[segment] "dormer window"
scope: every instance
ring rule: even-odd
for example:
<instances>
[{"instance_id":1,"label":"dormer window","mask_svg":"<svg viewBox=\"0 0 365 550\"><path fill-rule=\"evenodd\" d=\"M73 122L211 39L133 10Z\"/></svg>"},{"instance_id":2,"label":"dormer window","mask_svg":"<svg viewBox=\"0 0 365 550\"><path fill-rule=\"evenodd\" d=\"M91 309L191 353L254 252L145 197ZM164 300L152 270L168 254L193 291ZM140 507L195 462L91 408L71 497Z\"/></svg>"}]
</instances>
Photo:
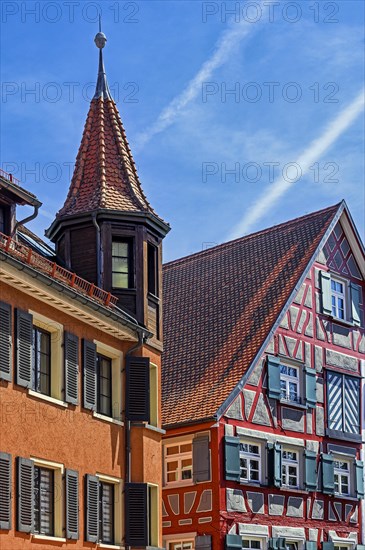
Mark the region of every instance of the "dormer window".
<instances>
[{"instance_id":1,"label":"dormer window","mask_svg":"<svg viewBox=\"0 0 365 550\"><path fill-rule=\"evenodd\" d=\"M112 287L115 289L124 289L133 287L132 262L132 242L129 240L121 240L113 240L112 245Z\"/></svg>"}]
</instances>

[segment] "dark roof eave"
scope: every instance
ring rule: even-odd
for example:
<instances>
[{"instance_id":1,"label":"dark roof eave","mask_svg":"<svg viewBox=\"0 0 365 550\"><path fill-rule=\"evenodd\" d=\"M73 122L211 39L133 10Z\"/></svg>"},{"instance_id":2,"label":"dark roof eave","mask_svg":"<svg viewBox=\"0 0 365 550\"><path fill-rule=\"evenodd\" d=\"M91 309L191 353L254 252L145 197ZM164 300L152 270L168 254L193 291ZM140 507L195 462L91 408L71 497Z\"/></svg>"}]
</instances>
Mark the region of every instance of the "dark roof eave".
<instances>
[{"instance_id":1,"label":"dark roof eave","mask_svg":"<svg viewBox=\"0 0 365 550\"><path fill-rule=\"evenodd\" d=\"M10 182L4 178L0 177L0 186L8 190L21 200L18 202L21 204L28 204L28 205L40 208L42 204L36 197L26 191L15 184Z\"/></svg>"}]
</instances>

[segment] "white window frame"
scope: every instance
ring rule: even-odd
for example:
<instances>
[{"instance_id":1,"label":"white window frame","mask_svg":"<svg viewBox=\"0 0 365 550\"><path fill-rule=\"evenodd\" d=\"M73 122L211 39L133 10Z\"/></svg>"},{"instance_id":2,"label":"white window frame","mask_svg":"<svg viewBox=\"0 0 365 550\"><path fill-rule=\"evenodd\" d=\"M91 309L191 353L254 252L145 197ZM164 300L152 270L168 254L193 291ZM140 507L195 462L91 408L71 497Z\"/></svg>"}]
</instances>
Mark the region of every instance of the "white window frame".
<instances>
[{"instance_id":1,"label":"white window frame","mask_svg":"<svg viewBox=\"0 0 365 550\"><path fill-rule=\"evenodd\" d=\"M264 539L261 537L252 537L248 535L242 535L242 548L245 549L251 550L255 550L257 549L252 549L251 543L254 542L259 542L260 544L260 550L263 550L264 548ZM249 542L249 546L243 546L243 541L247 541Z\"/></svg>"},{"instance_id":2,"label":"white window frame","mask_svg":"<svg viewBox=\"0 0 365 550\"><path fill-rule=\"evenodd\" d=\"M331 287L331 304L332 316L337 319L341 321L348 321L348 281L340 277L334 276L331 273L331 281L330 279ZM343 293L336 290L332 289L332 282L339 283L343 285ZM338 306L338 302L339 298L343 300L343 318L338 315L340 309ZM335 298L335 304L333 304L333 298Z\"/></svg>"},{"instance_id":3,"label":"white window frame","mask_svg":"<svg viewBox=\"0 0 365 550\"><path fill-rule=\"evenodd\" d=\"M167 550L172 550L173 546L171 545L176 544L191 543L192 545L192 550L195 550L195 541L196 533L188 532L190 533L186 533L178 535L175 534L171 535L165 535L163 538L163 547Z\"/></svg>"},{"instance_id":4,"label":"white window frame","mask_svg":"<svg viewBox=\"0 0 365 550\"><path fill-rule=\"evenodd\" d=\"M281 471L282 487L289 489L300 489L300 460L299 451L296 449L288 447L283 447L282 450L282 473ZM292 467L296 469L296 481L297 481L296 485L289 485L289 468ZM285 459L283 454L287 452L292 453L296 453L296 457L297 457L296 461L286 458ZM285 476L287 481L284 485L283 481L284 469L285 471ZM290 477L294 477L291 474Z\"/></svg>"},{"instance_id":5,"label":"white window frame","mask_svg":"<svg viewBox=\"0 0 365 550\"><path fill-rule=\"evenodd\" d=\"M182 485L186 484L187 485L193 483L193 443L192 439L189 439L167 444L164 447L164 454L165 485L167 486ZM178 471L178 480L168 481L168 473L167 464L171 462L175 462L178 461L177 473ZM191 478L186 479L182 479L182 465L181 467L182 460L187 460L185 459L191 458ZM178 454L168 455L166 450L171 447L179 447L183 445L188 445L189 443L191 446L191 451L183 453L179 452Z\"/></svg>"},{"instance_id":6,"label":"white window frame","mask_svg":"<svg viewBox=\"0 0 365 550\"><path fill-rule=\"evenodd\" d=\"M240 482L247 483L260 484L262 476L261 474L262 470L262 453L261 444L257 442L253 441L244 440L240 440L240 459L246 459L247 463L247 470L248 478L246 479L240 476ZM254 460L258 462L258 480L254 480L250 479L251 467L251 460ZM259 453L257 454L252 453L249 451L245 451L241 450L241 445L249 445L258 447Z\"/></svg>"},{"instance_id":7,"label":"white window frame","mask_svg":"<svg viewBox=\"0 0 365 550\"><path fill-rule=\"evenodd\" d=\"M118 548L122 545L123 539L123 520L124 516L123 509L123 480L119 478L102 474L100 473L95 473L100 483L106 483L114 485L114 516L113 520L114 526L114 545L109 544L105 543L98 543L98 547L105 548ZM99 500L98 505L99 507Z\"/></svg>"},{"instance_id":8,"label":"white window frame","mask_svg":"<svg viewBox=\"0 0 365 550\"><path fill-rule=\"evenodd\" d=\"M288 364L285 362L280 362L280 381L281 399L289 403L301 403L301 386L300 367L293 365ZM296 384L297 388L297 395L295 400L290 398L290 383ZM296 377L281 372L281 367L285 367L288 369L294 369L297 373ZM281 383L283 380L285 383L285 396L282 395L283 390L281 387Z\"/></svg>"},{"instance_id":9,"label":"white window frame","mask_svg":"<svg viewBox=\"0 0 365 550\"><path fill-rule=\"evenodd\" d=\"M123 408L122 391L122 377L121 373L123 361L123 353L116 349L99 341L95 340L93 341L96 346L96 353L104 356L111 360L112 380L112 416L110 417L99 413L93 410L93 417L123 426L121 412Z\"/></svg>"},{"instance_id":10,"label":"white window frame","mask_svg":"<svg viewBox=\"0 0 365 550\"><path fill-rule=\"evenodd\" d=\"M351 496L351 464L349 460L345 460L340 457L334 456L334 476L336 480L336 475L338 479L337 483L339 491L335 491L335 495L342 496L346 497ZM347 477L348 492L344 493L342 490L342 483L341 476ZM347 470L343 470L337 466L336 468L336 463L342 463L340 462L347 464L348 468ZM337 482L335 481L335 486Z\"/></svg>"}]
</instances>

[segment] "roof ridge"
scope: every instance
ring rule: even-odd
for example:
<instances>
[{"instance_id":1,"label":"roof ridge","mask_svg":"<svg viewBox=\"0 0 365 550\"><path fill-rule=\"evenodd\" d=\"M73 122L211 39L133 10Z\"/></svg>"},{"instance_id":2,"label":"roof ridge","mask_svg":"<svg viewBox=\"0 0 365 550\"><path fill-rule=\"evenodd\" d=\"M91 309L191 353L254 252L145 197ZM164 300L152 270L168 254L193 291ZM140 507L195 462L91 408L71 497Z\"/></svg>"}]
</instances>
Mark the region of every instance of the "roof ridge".
<instances>
[{"instance_id":1,"label":"roof ridge","mask_svg":"<svg viewBox=\"0 0 365 550\"><path fill-rule=\"evenodd\" d=\"M287 226L295 223L301 220L308 219L310 218L331 210L338 209L345 200L340 201L340 202L328 207L288 220L243 236L219 244L208 249L192 253L177 259L167 262L163 264L163 269L169 268L173 264L183 263L190 259L210 254L218 249L230 246L240 241L248 240L261 234L265 234L282 226Z\"/></svg>"}]
</instances>

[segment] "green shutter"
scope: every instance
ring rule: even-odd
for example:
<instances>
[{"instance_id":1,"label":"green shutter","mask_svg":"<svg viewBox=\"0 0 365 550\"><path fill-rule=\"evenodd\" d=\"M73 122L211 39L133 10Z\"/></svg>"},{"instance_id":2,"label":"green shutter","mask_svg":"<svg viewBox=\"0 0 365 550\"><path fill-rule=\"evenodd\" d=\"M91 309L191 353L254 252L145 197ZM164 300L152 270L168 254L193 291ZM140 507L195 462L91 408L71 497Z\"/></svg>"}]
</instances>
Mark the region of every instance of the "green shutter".
<instances>
[{"instance_id":1,"label":"green shutter","mask_svg":"<svg viewBox=\"0 0 365 550\"><path fill-rule=\"evenodd\" d=\"M356 544L356 550L365 550L365 545L358 544L357 546Z\"/></svg>"},{"instance_id":2,"label":"green shutter","mask_svg":"<svg viewBox=\"0 0 365 550\"><path fill-rule=\"evenodd\" d=\"M269 538L268 541L268 546L269 550L285 550L286 548L286 539L281 537L277 538Z\"/></svg>"},{"instance_id":3,"label":"green shutter","mask_svg":"<svg viewBox=\"0 0 365 550\"><path fill-rule=\"evenodd\" d=\"M96 345L92 342L83 339L83 406L87 409L96 410L97 404L97 370L96 349Z\"/></svg>"},{"instance_id":4,"label":"green shutter","mask_svg":"<svg viewBox=\"0 0 365 550\"><path fill-rule=\"evenodd\" d=\"M317 542L313 541L305 541L305 550L317 550Z\"/></svg>"},{"instance_id":5,"label":"green shutter","mask_svg":"<svg viewBox=\"0 0 365 550\"><path fill-rule=\"evenodd\" d=\"M322 313L328 315L332 315L332 309L331 286L331 277L330 273L321 270L320 275L320 283L322 295Z\"/></svg>"},{"instance_id":6,"label":"green shutter","mask_svg":"<svg viewBox=\"0 0 365 550\"><path fill-rule=\"evenodd\" d=\"M12 309L10 305L0 301L0 379L8 381L11 381L12 377Z\"/></svg>"},{"instance_id":7,"label":"green shutter","mask_svg":"<svg viewBox=\"0 0 365 550\"><path fill-rule=\"evenodd\" d=\"M361 300L361 287L358 285L351 282L350 285L351 307L351 322L355 325L360 326L361 324L360 304Z\"/></svg>"},{"instance_id":8,"label":"green shutter","mask_svg":"<svg viewBox=\"0 0 365 550\"><path fill-rule=\"evenodd\" d=\"M232 481L240 481L240 454L239 456L240 441L238 437L229 436L225 436L224 440L225 450L225 479Z\"/></svg>"},{"instance_id":9,"label":"green shutter","mask_svg":"<svg viewBox=\"0 0 365 550\"><path fill-rule=\"evenodd\" d=\"M125 487L125 543L130 546L138 547L139 546L144 547L148 545L148 526L149 522L148 505L148 486L144 483L127 483Z\"/></svg>"},{"instance_id":10,"label":"green shutter","mask_svg":"<svg viewBox=\"0 0 365 550\"><path fill-rule=\"evenodd\" d=\"M322 489L323 493L328 494L334 494L334 465L333 456L330 454L326 454L322 453Z\"/></svg>"},{"instance_id":11,"label":"green shutter","mask_svg":"<svg viewBox=\"0 0 365 550\"><path fill-rule=\"evenodd\" d=\"M281 482L282 458L281 445L278 443L268 443L267 447L268 449L268 469L269 485L277 487L281 487Z\"/></svg>"},{"instance_id":12,"label":"green shutter","mask_svg":"<svg viewBox=\"0 0 365 550\"><path fill-rule=\"evenodd\" d=\"M99 526L99 478L91 475L85 475L85 493L86 515L86 522L85 526L86 530L85 537L86 541L95 543L98 542Z\"/></svg>"},{"instance_id":13,"label":"green shutter","mask_svg":"<svg viewBox=\"0 0 365 550\"><path fill-rule=\"evenodd\" d=\"M33 505L34 497L34 465L33 461L28 459L17 457L17 530L23 532L28 533L33 532L34 526L34 509Z\"/></svg>"},{"instance_id":14,"label":"green shutter","mask_svg":"<svg viewBox=\"0 0 365 550\"><path fill-rule=\"evenodd\" d=\"M364 492L364 462L359 460L355 460L355 464L356 484L356 495L359 499L363 499L365 495Z\"/></svg>"},{"instance_id":15,"label":"green shutter","mask_svg":"<svg viewBox=\"0 0 365 550\"><path fill-rule=\"evenodd\" d=\"M305 450L305 480L304 482L306 491L317 491L317 467L316 469L317 454L313 451Z\"/></svg>"},{"instance_id":16,"label":"green shutter","mask_svg":"<svg viewBox=\"0 0 365 550\"><path fill-rule=\"evenodd\" d=\"M67 469L66 471L65 488L66 512L66 538L77 540L79 537L79 508L78 495L79 491L78 474L79 472Z\"/></svg>"},{"instance_id":17,"label":"green shutter","mask_svg":"<svg viewBox=\"0 0 365 550\"><path fill-rule=\"evenodd\" d=\"M11 529L11 505L12 483L12 464L11 455L7 453L0 452L0 529L9 530Z\"/></svg>"},{"instance_id":18,"label":"green shutter","mask_svg":"<svg viewBox=\"0 0 365 550\"><path fill-rule=\"evenodd\" d=\"M28 388L31 388L32 382L32 362L33 340L33 320L32 315L24 311L17 309L16 312L16 383L21 386Z\"/></svg>"},{"instance_id":19,"label":"green shutter","mask_svg":"<svg viewBox=\"0 0 365 550\"><path fill-rule=\"evenodd\" d=\"M228 550L241 550L242 548L242 536L234 534L227 534L226 536L225 545L225 549Z\"/></svg>"},{"instance_id":20,"label":"green shutter","mask_svg":"<svg viewBox=\"0 0 365 550\"><path fill-rule=\"evenodd\" d=\"M267 375L268 397L275 399L280 399L281 395L280 376L280 359L277 357L269 355L267 358Z\"/></svg>"},{"instance_id":21,"label":"green shutter","mask_svg":"<svg viewBox=\"0 0 365 550\"><path fill-rule=\"evenodd\" d=\"M328 542L322 542L322 550L334 550L334 543L330 541L326 541Z\"/></svg>"},{"instance_id":22,"label":"green shutter","mask_svg":"<svg viewBox=\"0 0 365 550\"><path fill-rule=\"evenodd\" d=\"M79 342L78 337L65 331L64 340L64 350L65 372L65 401L72 404L76 405L78 404L79 386Z\"/></svg>"},{"instance_id":23,"label":"green shutter","mask_svg":"<svg viewBox=\"0 0 365 550\"><path fill-rule=\"evenodd\" d=\"M316 370L309 368L305 368L305 402L308 408L315 408L317 400L316 397Z\"/></svg>"}]
</instances>

